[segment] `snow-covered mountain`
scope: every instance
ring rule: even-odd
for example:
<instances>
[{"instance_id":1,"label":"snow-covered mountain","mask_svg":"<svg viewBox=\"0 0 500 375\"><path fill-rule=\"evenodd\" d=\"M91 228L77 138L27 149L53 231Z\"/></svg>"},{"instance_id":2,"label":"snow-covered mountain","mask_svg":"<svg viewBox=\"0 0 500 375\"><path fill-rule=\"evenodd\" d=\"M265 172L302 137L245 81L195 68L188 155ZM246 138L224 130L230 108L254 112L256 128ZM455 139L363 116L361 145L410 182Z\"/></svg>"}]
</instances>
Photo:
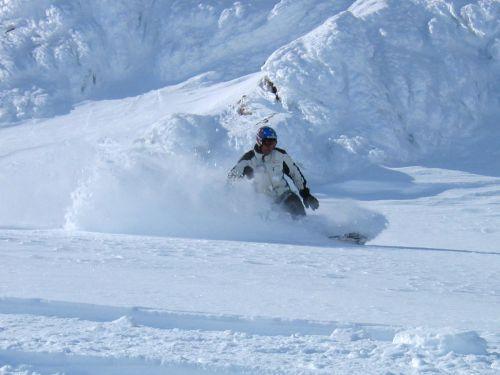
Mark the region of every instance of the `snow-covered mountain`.
<instances>
[{"instance_id":1,"label":"snow-covered mountain","mask_svg":"<svg viewBox=\"0 0 500 375\"><path fill-rule=\"evenodd\" d=\"M494 373L500 369L499 295L500 187L500 0L220 0L140 0L126 1L0 0L0 374L27 373L284 373L401 373L434 371L446 373ZM228 186L226 173L254 142L256 130L265 123L277 129L280 144L299 163L321 208L301 222L277 216L247 183ZM361 231L371 240L363 249L332 241L327 235Z\"/></svg>"},{"instance_id":2,"label":"snow-covered mountain","mask_svg":"<svg viewBox=\"0 0 500 375\"><path fill-rule=\"evenodd\" d=\"M32 4L21 1L7 1L2 5L1 22L3 33L0 54L0 96L2 103L0 122L4 124L33 117L39 118L67 112L75 104L85 99L122 98L183 81L198 74L209 72L214 80L229 80L262 69L275 85L282 100L279 108L268 108L270 112L280 111L290 115L289 119L280 123L285 135L292 133L294 139L311 139L315 149L321 147L321 158L335 156L345 150L379 163L413 161L450 150L463 152L486 133L497 132L500 78L498 74L500 55L499 5L497 1L392 1L388 0L342 1L262 1L242 2L222 1L117 1L110 4L97 1L77 1L69 2L44 0Z\"/></svg>"}]
</instances>

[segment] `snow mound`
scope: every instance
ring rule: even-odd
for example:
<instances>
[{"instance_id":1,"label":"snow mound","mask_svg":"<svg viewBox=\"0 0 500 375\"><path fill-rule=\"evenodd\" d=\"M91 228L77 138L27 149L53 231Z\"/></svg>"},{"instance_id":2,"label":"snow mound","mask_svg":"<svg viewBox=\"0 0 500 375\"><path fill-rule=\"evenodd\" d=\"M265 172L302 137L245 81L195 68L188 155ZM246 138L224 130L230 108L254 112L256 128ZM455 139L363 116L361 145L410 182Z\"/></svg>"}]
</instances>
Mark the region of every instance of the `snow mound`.
<instances>
[{"instance_id":1,"label":"snow mound","mask_svg":"<svg viewBox=\"0 0 500 375\"><path fill-rule=\"evenodd\" d=\"M0 11L0 30L2 37L0 48L0 125L34 117L47 117L68 111L74 103L90 98L111 98L131 96L156 88L183 81L197 74L213 70L220 74L220 79L229 79L257 71L266 59L274 50L307 32L329 17L346 8L353 1L343 0L333 5L328 1L276 1L258 0L250 2L218 1L125 1L102 2L97 0L63 2L56 0L42 0L34 2L13 0L1 3Z\"/></svg>"},{"instance_id":2,"label":"snow mound","mask_svg":"<svg viewBox=\"0 0 500 375\"><path fill-rule=\"evenodd\" d=\"M375 163L406 162L448 153L464 153L474 142L485 135L497 134L497 122L500 105L500 17L500 2L484 0L465 2L438 1L358 0L348 9L330 18L306 35L277 50L265 63L263 70L276 86L284 107L293 114L294 120L289 122L294 132L305 135L321 151L318 161L342 148L352 155L359 155Z\"/></svg>"},{"instance_id":3,"label":"snow mound","mask_svg":"<svg viewBox=\"0 0 500 375\"><path fill-rule=\"evenodd\" d=\"M471 354L476 355L487 355L487 342L476 331L458 332L450 332L434 333L426 332L421 329L414 330L403 331L396 334L393 340L394 344L413 346L425 350L435 351L442 355L445 355L450 352L465 355Z\"/></svg>"}]
</instances>

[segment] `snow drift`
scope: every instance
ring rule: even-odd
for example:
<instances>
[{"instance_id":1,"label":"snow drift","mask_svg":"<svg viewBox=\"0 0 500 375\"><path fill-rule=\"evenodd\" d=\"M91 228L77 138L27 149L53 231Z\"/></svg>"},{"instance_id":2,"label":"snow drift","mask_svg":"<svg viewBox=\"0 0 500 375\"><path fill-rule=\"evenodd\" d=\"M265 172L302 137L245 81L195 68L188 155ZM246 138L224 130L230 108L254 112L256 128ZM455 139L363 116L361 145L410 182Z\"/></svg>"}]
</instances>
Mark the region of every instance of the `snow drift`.
<instances>
[{"instance_id":1,"label":"snow drift","mask_svg":"<svg viewBox=\"0 0 500 375\"><path fill-rule=\"evenodd\" d=\"M2 34L0 45L0 125L33 117L48 117L68 111L74 103L90 98L114 98L135 95L170 84L181 82L195 75L209 71L217 71L221 80L227 80L257 71L269 55L276 49L300 36L347 6L352 1L342 0L333 5L328 1L275 1L259 0L244 2L206 0L202 1L129 1L121 0L110 3L96 0L67 2L55 0L28 2L20 0L10 0L0 2L0 30Z\"/></svg>"},{"instance_id":2,"label":"snow drift","mask_svg":"<svg viewBox=\"0 0 500 375\"><path fill-rule=\"evenodd\" d=\"M433 1L355 1L349 9L330 18L306 35L277 50L267 61L263 69L278 88L285 108L294 114L291 126L323 150L318 159L326 157L339 147L377 163L412 162L445 154L463 154L480 138L497 134L500 103L500 3L495 1L459 2Z\"/></svg>"},{"instance_id":3,"label":"snow drift","mask_svg":"<svg viewBox=\"0 0 500 375\"><path fill-rule=\"evenodd\" d=\"M431 350L435 350L445 355L451 352L467 355L482 355L487 354L487 345L486 341L476 331L458 332L449 329L439 333L431 333L421 329L414 329L405 331L398 332L393 339L394 344L413 346L420 349Z\"/></svg>"}]
</instances>

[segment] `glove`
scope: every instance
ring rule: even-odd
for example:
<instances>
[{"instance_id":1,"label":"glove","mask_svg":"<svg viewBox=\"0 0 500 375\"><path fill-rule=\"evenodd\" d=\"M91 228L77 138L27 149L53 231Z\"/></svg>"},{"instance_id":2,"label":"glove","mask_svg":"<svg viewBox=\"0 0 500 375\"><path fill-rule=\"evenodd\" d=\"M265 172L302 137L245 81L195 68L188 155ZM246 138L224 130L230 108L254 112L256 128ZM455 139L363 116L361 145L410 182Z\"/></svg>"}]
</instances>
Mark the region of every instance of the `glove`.
<instances>
[{"instance_id":1,"label":"glove","mask_svg":"<svg viewBox=\"0 0 500 375\"><path fill-rule=\"evenodd\" d=\"M299 192L303 200L304 205L306 208L310 208L313 210L315 210L319 208L319 203L317 199L312 195L310 193L308 188L304 188Z\"/></svg>"}]
</instances>

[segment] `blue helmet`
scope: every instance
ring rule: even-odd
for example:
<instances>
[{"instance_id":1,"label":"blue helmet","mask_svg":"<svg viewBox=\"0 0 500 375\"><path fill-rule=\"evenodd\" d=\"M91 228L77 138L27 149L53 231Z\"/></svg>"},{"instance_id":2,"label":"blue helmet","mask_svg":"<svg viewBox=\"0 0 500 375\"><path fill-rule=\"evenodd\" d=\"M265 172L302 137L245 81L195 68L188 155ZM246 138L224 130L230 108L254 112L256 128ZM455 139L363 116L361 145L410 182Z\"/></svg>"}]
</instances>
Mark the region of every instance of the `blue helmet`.
<instances>
[{"instance_id":1,"label":"blue helmet","mask_svg":"<svg viewBox=\"0 0 500 375\"><path fill-rule=\"evenodd\" d=\"M256 141L257 145L261 146L264 139L272 139L277 141L277 135L275 131L275 130L268 126L264 126L260 128L259 129L256 136Z\"/></svg>"}]
</instances>

